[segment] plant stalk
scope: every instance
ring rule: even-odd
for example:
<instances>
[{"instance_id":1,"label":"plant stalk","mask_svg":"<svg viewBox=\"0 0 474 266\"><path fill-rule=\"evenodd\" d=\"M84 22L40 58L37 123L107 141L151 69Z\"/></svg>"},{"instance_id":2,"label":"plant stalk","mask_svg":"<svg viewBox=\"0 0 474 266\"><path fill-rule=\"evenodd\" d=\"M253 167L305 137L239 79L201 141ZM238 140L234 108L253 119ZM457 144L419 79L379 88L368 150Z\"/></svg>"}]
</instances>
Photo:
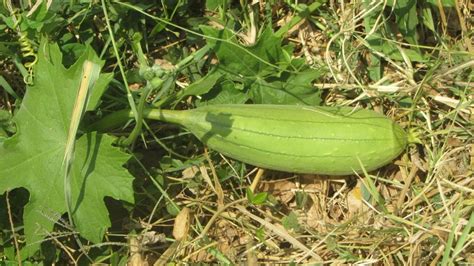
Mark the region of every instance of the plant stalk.
<instances>
[{"instance_id":1,"label":"plant stalk","mask_svg":"<svg viewBox=\"0 0 474 266\"><path fill-rule=\"evenodd\" d=\"M109 114L97 122L91 125L86 129L89 131L94 131L105 132L118 127L125 124L129 119L134 118L134 114L132 110L126 109ZM143 118L146 119L156 120L178 124L181 124L183 120L185 115L183 111L170 110L156 109L149 108L143 110Z\"/></svg>"}]
</instances>

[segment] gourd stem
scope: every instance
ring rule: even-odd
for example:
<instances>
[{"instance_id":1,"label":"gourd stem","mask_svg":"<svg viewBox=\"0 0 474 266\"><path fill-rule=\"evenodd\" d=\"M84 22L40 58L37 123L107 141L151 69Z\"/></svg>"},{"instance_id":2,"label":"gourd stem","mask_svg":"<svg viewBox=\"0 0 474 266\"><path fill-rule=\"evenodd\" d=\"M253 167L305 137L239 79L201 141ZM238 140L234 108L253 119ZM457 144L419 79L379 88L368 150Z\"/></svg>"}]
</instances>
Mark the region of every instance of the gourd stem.
<instances>
[{"instance_id":1,"label":"gourd stem","mask_svg":"<svg viewBox=\"0 0 474 266\"><path fill-rule=\"evenodd\" d=\"M104 132L109 130L120 126L125 124L129 119L134 117L133 111L126 109L128 110L123 110L117 111L106 116L102 119L88 127L86 131L95 131ZM183 111L170 110L154 109L143 109L143 118L179 124L181 124L184 119L184 115L185 115Z\"/></svg>"}]
</instances>

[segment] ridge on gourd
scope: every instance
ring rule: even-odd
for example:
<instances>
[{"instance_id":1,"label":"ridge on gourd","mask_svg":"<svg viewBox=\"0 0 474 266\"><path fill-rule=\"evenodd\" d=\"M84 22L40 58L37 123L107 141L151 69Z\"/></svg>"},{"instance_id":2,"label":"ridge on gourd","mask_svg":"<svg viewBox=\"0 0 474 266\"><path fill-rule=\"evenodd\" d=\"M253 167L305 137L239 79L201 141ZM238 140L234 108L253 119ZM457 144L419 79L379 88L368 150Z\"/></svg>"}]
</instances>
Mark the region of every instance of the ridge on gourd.
<instances>
[{"instance_id":1,"label":"ridge on gourd","mask_svg":"<svg viewBox=\"0 0 474 266\"><path fill-rule=\"evenodd\" d=\"M363 168L368 171L376 169L390 162L405 149L407 142L407 136L404 130L390 119L371 110L355 109L348 107L316 107L281 105L271 105L229 104L227 105L214 105L181 111L152 109L146 110L145 117L178 124L184 127L211 148L225 155L249 164L269 169L290 172L312 174L343 175L363 172Z\"/></svg>"}]
</instances>

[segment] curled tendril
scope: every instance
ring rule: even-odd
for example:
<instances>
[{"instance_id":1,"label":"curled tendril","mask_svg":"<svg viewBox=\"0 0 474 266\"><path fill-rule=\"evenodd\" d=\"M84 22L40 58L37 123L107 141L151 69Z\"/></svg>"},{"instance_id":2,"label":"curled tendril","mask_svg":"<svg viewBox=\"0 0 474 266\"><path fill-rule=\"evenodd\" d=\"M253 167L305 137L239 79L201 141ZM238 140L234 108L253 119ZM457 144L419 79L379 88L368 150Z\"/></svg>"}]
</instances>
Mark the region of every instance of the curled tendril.
<instances>
[{"instance_id":1,"label":"curled tendril","mask_svg":"<svg viewBox=\"0 0 474 266\"><path fill-rule=\"evenodd\" d=\"M38 58L35 52L33 47L32 42L28 37L27 32L21 30L20 24L21 22L21 16L18 9L13 9L10 2L7 0L3 1L5 7L9 10L13 19L14 23L13 28L17 30L19 38L18 41L20 45L20 49L22 56L26 62L24 64L25 68L28 70L28 74L24 78L25 84L32 85L33 83L33 67L37 64Z\"/></svg>"}]
</instances>

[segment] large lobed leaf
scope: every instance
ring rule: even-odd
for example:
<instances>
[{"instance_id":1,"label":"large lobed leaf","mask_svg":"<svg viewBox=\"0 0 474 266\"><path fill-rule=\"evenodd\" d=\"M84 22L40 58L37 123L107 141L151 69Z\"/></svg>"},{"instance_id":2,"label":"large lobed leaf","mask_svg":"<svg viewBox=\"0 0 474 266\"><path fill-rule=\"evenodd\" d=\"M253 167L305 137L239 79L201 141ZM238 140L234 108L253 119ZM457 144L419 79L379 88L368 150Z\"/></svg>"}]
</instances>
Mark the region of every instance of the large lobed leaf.
<instances>
[{"instance_id":1,"label":"large lobed leaf","mask_svg":"<svg viewBox=\"0 0 474 266\"><path fill-rule=\"evenodd\" d=\"M311 83L324 73L325 69L313 69L308 67L302 59L291 58L292 47L282 44L282 38L273 33L272 29L268 27L264 30L252 46L243 46L238 41L234 33L227 29L220 30L207 26L201 26L201 30L205 33L208 46L214 51L218 59L219 63L214 72L203 78L204 82L212 79L209 78L221 74L220 80L212 80L213 84L207 83L205 87L200 86L199 93L203 95L201 104L230 103L240 103L250 99L253 103L260 104L266 103L271 104L290 104L319 105L321 101L320 92L314 89ZM229 83L234 83L233 88Z\"/></svg>"},{"instance_id":2,"label":"large lobed leaf","mask_svg":"<svg viewBox=\"0 0 474 266\"><path fill-rule=\"evenodd\" d=\"M221 30L216 29L209 26L201 26L202 31L208 36L207 42L214 50L219 60L221 67L230 74L246 77L265 77L285 69L290 63L287 56L291 51L289 50L285 51L281 45L281 38L275 36L269 27L265 29L254 45L246 47L242 46L238 41L234 33L227 29Z\"/></svg>"},{"instance_id":3,"label":"large lobed leaf","mask_svg":"<svg viewBox=\"0 0 474 266\"><path fill-rule=\"evenodd\" d=\"M29 192L29 201L24 210L24 232L27 244L26 253L30 255L37 250L42 239L50 234L56 221L67 209L65 201L62 164L70 119L76 95L81 79L82 66L85 60L90 60L102 66L103 64L90 48L67 70L62 64L62 55L57 45L42 43L39 50L35 82L34 86L28 89L19 110L13 118L17 128L17 133L0 144L0 193L24 186ZM93 242L99 242L110 225L107 209L103 198L107 196L117 199L133 202L132 177L122 166L130 157L111 145L114 139L110 136L89 133L82 136L77 140L71 177L73 215L76 225L75 229L85 238ZM101 75L95 89L104 90L104 80L111 78L107 75Z\"/></svg>"}]
</instances>

